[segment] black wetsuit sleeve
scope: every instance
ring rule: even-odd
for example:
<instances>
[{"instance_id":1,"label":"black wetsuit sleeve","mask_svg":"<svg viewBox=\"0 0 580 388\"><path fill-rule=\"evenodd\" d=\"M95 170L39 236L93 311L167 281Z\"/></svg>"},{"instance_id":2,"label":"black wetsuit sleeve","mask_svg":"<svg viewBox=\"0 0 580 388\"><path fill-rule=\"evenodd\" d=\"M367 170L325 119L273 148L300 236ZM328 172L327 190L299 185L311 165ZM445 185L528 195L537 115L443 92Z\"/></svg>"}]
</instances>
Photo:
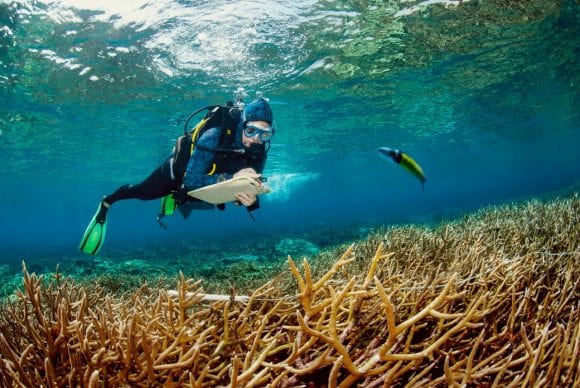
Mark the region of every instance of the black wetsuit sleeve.
<instances>
[{"instance_id":1,"label":"black wetsuit sleeve","mask_svg":"<svg viewBox=\"0 0 580 388\"><path fill-rule=\"evenodd\" d=\"M263 174L263 171L265 167L267 157L267 153L264 153L263 155L252 163L250 163L251 167L259 174ZM250 211L254 211L260 208L260 201L259 196L258 196L253 204L246 208Z\"/></svg>"}]
</instances>

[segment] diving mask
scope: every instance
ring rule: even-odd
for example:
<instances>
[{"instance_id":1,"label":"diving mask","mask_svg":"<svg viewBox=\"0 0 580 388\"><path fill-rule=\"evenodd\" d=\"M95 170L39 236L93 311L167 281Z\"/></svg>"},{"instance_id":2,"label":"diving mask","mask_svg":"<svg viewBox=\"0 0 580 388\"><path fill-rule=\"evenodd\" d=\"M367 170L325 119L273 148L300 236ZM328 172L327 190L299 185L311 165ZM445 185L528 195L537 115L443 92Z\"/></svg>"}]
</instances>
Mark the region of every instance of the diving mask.
<instances>
[{"instance_id":1,"label":"diving mask","mask_svg":"<svg viewBox=\"0 0 580 388\"><path fill-rule=\"evenodd\" d=\"M244 127L244 135L249 138L258 138L261 142L265 142L270 141L271 137L273 136L274 130L272 127L265 128L261 128L253 125L248 125Z\"/></svg>"}]
</instances>

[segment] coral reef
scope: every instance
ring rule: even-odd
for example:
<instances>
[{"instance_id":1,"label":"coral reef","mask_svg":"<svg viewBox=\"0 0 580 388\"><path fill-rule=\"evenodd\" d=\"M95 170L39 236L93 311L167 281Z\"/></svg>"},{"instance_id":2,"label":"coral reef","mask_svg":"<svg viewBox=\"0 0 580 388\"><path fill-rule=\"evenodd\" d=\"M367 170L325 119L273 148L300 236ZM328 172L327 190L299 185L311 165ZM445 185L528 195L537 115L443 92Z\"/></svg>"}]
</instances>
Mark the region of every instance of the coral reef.
<instances>
[{"instance_id":1,"label":"coral reef","mask_svg":"<svg viewBox=\"0 0 580 388\"><path fill-rule=\"evenodd\" d=\"M315 244L307 240L299 238L287 238L282 240L276 244L275 248L277 252L282 253L286 255L305 256L312 256L318 254L320 250Z\"/></svg>"},{"instance_id":2,"label":"coral reef","mask_svg":"<svg viewBox=\"0 0 580 388\"><path fill-rule=\"evenodd\" d=\"M138 290L114 295L98 285L79 285L57 273L49 280L24 271L24 288L15 299L2 305L0 319L0 386L153 386L157 385L202 386L366 386L464 386L468 384L496 386L579 386L580 378L580 200L575 197L546 203L532 201L523 205L483 210L462 220L435 228L401 227L377 231L363 241L298 263L288 257L289 272L282 273L243 298L233 291L227 300L208 302L202 284L181 275L175 291L145 284Z\"/></svg>"}]
</instances>

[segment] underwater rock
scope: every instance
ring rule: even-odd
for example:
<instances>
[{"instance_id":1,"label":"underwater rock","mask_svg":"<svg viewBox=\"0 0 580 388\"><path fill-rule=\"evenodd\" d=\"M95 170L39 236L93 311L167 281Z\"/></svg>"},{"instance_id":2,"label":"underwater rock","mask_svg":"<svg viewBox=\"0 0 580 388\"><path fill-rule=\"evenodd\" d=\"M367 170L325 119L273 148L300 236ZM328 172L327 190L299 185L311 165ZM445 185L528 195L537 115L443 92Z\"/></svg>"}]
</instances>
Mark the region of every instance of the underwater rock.
<instances>
[{"instance_id":1,"label":"underwater rock","mask_svg":"<svg viewBox=\"0 0 580 388\"><path fill-rule=\"evenodd\" d=\"M312 256L318 254L320 250L318 246L304 239L298 238L288 238L282 240L277 244L275 248L278 253L285 255L289 255L293 257Z\"/></svg>"},{"instance_id":2,"label":"underwater rock","mask_svg":"<svg viewBox=\"0 0 580 388\"><path fill-rule=\"evenodd\" d=\"M0 264L0 276L1 278L5 278L9 276L13 271L11 269L9 265L5 264Z\"/></svg>"},{"instance_id":3,"label":"underwater rock","mask_svg":"<svg viewBox=\"0 0 580 388\"><path fill-rule=\"evenodd\" d=\"M0 264L0 279L2 280L0 283L0 298L4 297L13 293L16 289L22 285L23 275L15 271L15 268L7 264Z\"/></svg>"},{"instance_id":4,"label":"underwater rock","mask_svg":"<svg viewBox=\"0 0 580 388\"><path fill-rule=\"evenodd\" d=\"M140 259L130 259L125 261L118 264L116 270L120 273L138 275L156 272L160 272L158 268L150 263Z\"/></svg>"},{"instance_id":5,"label":"underwater rock","mask_svg":"<svg viewBox=\"0 0 580 388\"><path fill-rule=\"evenodd\" d=\"M257 261L261 258L259 256L251 254L240 254L238 255L232 256L228 256L228 257L224 259L230 262L238 262L242 261L253 262Z\"/></svg>"}]
</instances>

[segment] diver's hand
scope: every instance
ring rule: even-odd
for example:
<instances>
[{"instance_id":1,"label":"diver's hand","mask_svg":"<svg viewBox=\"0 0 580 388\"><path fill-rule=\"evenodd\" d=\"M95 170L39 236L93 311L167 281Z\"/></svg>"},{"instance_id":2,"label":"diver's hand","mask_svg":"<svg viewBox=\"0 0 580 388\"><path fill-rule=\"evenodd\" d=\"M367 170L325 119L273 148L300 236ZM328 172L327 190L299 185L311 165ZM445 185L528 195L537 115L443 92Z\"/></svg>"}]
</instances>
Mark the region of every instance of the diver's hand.
<instances>
[{"instance_id":1,"label":"diver's hand","mask_svg":"<svg viewBox=\"0 0 580 388\"><path fill-rule=\"evenodd\" d=\"M247 207L251 206L255 203L257 199L256 195L252 193L243 192L237 194L236 196L237 202L236 200L235 204L239 204ZM244 176L252 178L261 183L260 180L261 174L257 173L253 168L246 168L241 170L240 170L233 175L233 178Z\"/></svg>"},{"instance_id":2,"label":"diver's hand","mask_svg":"<svg viewBox=\"0 0 580 388\"><path fill-rule=\"evenodd\" d=\"M194 199L187 194L190 189L189 189L184 186L182 186L177 190L173 192L173 197L176 202L177 205L181 205L188 202L193 200Z\"/></svg>"},{"instance_id":3,"label":"diver's hand","mask_svg":"<svg viewBox=\"0 0 580 388\"><path fill-rule=\"evenodd\" d=\"M236 194L236 200L237 198L236 204L238 203L246 207L248 207L252 205L256 202L257 198L255 194L243 192L241 193Z\"/></svg>"},{"instance_id":4,"label":"diver's hand","mask_svg":"<svg viewBox=\"0 0 580 388\"><path fill-rule=\"evenodd\" d=\"M262 175L258 173L252 168L246 168L241 170L240 170L233 175L233 178L242 177L240 176L245 176L256 179L258 181L261 176Z\"/></svg>"}]
</instances>

